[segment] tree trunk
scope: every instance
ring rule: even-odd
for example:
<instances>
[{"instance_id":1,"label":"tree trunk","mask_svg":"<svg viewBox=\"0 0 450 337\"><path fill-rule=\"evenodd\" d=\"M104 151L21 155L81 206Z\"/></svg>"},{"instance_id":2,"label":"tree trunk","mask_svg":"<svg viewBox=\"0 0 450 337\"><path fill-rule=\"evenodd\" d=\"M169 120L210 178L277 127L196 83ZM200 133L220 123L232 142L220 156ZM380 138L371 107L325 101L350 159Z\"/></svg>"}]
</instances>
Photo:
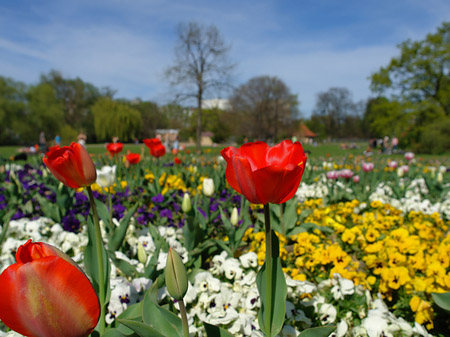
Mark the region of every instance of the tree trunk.
<instances>
[{"instance_id":1,"label":"tree trunk","mask_svg":"<svg viewBox=\"0 0 450 337\"><path fill-rule=\"evenodd\" d=\"M197 115L197 121L196 140L196 147L198 151L201 151L201 147L202 121L202 92L200 89L197 98L197 110L198 108Z\"/></svg>"}]
</instances>

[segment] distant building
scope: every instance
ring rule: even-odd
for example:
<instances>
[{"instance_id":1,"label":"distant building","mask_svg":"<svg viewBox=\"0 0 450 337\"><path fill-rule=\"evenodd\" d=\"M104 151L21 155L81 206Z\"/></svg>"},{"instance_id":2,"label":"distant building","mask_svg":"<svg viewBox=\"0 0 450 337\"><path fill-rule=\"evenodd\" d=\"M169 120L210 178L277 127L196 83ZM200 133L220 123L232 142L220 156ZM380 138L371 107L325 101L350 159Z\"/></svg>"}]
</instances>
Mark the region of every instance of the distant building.
<instances>
[{"instance_id":1,"label":"distant building","mask_svg":"<svg viewBox=\"0 0 450 337\"><path fill-rule=\"evenodd\" d=\"M294 133L294 136L297 137L302 144L309 144L313 143L315 137L316 139L317 135L309 129L304 123L301 123L298 130Z\"/></svg>"},{"instance_id":2,"label":"distant building","mask_svg":"<svg viewBox=\"0 0 450 337\"><path fill-rule=\"evenodd\" d=\"M229 110L230 108L231 107L228 99L224 99L217 98L217 99L202 100L202 108L205 109L212 109Z\"/></svg>"}]
</instances>

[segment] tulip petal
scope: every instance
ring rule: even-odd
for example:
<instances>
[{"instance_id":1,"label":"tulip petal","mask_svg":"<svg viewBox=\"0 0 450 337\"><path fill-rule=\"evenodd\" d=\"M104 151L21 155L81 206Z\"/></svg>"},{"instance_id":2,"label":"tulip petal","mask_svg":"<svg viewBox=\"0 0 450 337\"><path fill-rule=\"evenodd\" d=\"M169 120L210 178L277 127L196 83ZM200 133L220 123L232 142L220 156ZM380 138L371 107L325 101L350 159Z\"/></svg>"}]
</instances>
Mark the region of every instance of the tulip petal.
<instances>
[{"instance_id":1,"label":"tulip petal","mask_svg":"<svg viewBox=\"0 0 450 337\"><path fill-rule=\"evenodd\" d=\"M234 175L238 184L240 193L246 196L249 201L256 204L264 203L258 196L257 192L257 188L256 184L259 182L253 180L251 166L248 159L243 157L237 156L232 157L232 168L234 171Z\"/></svg>"},{"instance_id":2,"label":"tulip petal","mask_svg":"<svg viewBox=\"0 0 450 337\"><path fill-rule=\"evenodd\" d=\"M258 142L243 144L238 151L239 155L247 158L251 166L252 171L255 171L260 168L268 165L267 161L267 157L266 155L269 149L269 147L265 142L259 141Z\"/></svg>"},{"instance_id":3,"label":"tulip petal","mask_svg":"<svg viewBox=\"0 0 450 337\"><path fill-rule=\"evenodd\" d=\"M87 151L81 144L77 143L72 143L71 146L73 152L76 165L85 183L84 185L88 185L92 181L96 181L96 170L94 164Z\"/></svg>"},{"instance_id":4,"label":"tulip petal","mask_svg":"<svg viewBox=\"0 0 450 337\"><path fill-rule=\"evenodd\" d=\"M99 315L99 308L98 299L87 277L71 264L63 259L56 256L47 256L25 264L17 263L10 266L0 275L0 319L13 330L27 336L52 337L62 336L73 337L88 336L96 326Z\"/></svg>"}]
</instances>

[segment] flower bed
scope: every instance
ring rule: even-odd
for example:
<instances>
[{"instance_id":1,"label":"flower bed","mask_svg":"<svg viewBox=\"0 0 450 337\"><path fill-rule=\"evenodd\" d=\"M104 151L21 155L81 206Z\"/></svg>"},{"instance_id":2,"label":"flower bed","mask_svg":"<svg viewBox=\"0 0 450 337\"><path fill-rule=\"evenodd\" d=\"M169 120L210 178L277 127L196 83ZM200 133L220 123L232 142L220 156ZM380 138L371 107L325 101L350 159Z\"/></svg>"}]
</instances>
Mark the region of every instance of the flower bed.
<instances>
[{"instance_id":1,"label":"flower bed","mask_svg":"<svg viewBox=\"0 0 450 337\"><path fill-rule=\"evenodd\" d=\"M358 162L349 167L360 174L360 180L354 181L349 175L326 179L327 168L311 163L294 198L282 206L273 205L270 216L278 235L282 265L287 281L286 318L280 336L296 336L305 328L337 323L336 336L427 336L431 333L444 336L449 323L449 315L435 304L431 293L450 292L450 239L448 233L450 214L450 196L447 173L443 171L442 182L419 166L412 166L407 175L399 176L395 170L358 171ZM262 336L257 317L261 303L256 283L256 275L265 258L264 226L262 208L246 201L228 187L224 179L225 165L213 157L197 158L191 155L179 156L183 165L168 166L144 159L133 167L120 166L111 187L93 186L106 247L116 246L114 234L118 228L127 228L118 248L109 252L111 264L110 280L111 290L105 320L110 327L121 326L116 319L135 303L140 303L151 292L162 306L173 307L162 279L169 247L177 251L188 269L189 287L185 298L191 335L205 336L203 322L223 327L235 336ZM4 182L0 187L0 216L12 219L4 233L0 261L2 270L15 262L14 255L20 245L29 239L46 242L60 248L83 267L88 236L86 224L89 210L88 199L82 189L75 191L62 186L41 167L8 167L4 174ZM192 246L186 236L186 225L194 220L200 224L202 237ZM191 219L183 209L183 195L190 194L192 205ZM214 190L203 194L205 178L212 178ZM238 210L237 224L231 224L230 219L234 207Z\"/></svg>"}]
</instances>

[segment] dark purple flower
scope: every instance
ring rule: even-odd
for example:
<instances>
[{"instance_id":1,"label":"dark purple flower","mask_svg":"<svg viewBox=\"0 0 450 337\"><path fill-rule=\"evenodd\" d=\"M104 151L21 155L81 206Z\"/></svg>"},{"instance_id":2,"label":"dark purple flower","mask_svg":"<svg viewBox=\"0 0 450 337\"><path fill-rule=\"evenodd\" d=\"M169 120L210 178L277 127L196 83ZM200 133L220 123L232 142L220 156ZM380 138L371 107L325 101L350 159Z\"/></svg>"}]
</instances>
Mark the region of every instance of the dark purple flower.
<instances>
[{"instance_id":1,"label":"dark purple flower","mask_svg":"<svg viewBox=\"0 0 450 337\"><path fill-rule=\"evenodd\" d=\"M70 211L62 218L61 222L63 226L63 228L67 231L76 233L79 231L80 227L80 222L76 217L73 211Z\"/></svg>"},{"instance_id":2,"label":"dark purple flower","mask_svg":"<svg viewBox=\"0 0 450 337\"><path fill-rule=\"evenodd\" d=\"M162 217L166 217L166 218L170 219L174 218L172 216L172 211L166 208L167 209L163 209L160 213L161 218Z\"/></svg>"},{"instance_id":3,"label":"dark purple flower","mask_svg":"<svg viewBox=\"0 0 450 337\"><path fill-rule=\"evenodd\" d=\"M202 214L204 218L207 218L206 212L202 209L200 208L202 207L198 207L197 210Z\"/></svg>"},{"instance_id":4,"label":"dark purple flower","mask_svg":"<svg viewBox=\"0 0 450 337\"><path fill-rule=\"evenodd\" d=\"M161 194L159 194L157 195L153 197L152 196L152 201L155 203L162 203L164 200L164 196Z\"/></svg>"}]
</instances>

